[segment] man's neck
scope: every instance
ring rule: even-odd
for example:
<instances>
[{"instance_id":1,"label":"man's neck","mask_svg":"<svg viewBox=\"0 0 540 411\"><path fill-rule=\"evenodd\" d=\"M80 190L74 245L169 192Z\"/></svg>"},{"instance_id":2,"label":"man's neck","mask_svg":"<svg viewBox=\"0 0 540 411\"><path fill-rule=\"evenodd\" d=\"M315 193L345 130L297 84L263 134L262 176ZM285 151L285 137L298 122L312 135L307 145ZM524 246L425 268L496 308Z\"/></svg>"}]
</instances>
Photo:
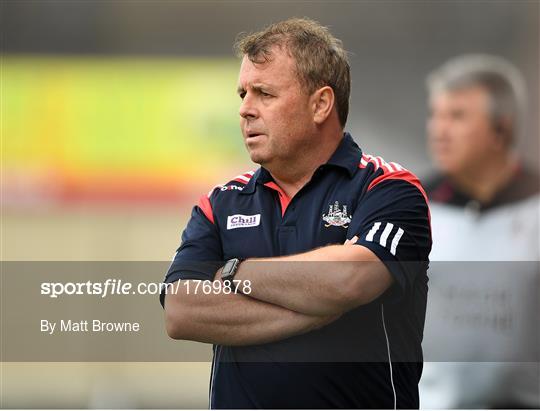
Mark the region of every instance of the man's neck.
<instances>
[{"instance_id":1,"label":"man's neck","mask_svg":"<svg viewBox=\"0 0 540 411\"><path fill-rule=\"evenodd\" d=\"M474 199L484 204L491 202L500 190L509 184L517 168L517 158L511 153L507 153L499 158L495 159L488 164L484 164L476 169L452 177L452 179L459 189Z\"/></svg>"},{"instance_id":2,"label":"man's neck","mask_svg":"<svg viewBox=\"0 0 540 411\"><path fill-rule=\"evenodd\" d=\"M277 184L285 193L291 199L310 181L316 169L329 160L341 142L341 138L337 139L325 139L323 143L319 144L313 144L317 151L307 152L303 153L301 158L296 159L294 162L289 162L280 166L272 167L267 168ZM342 131L339 136L343 136Z\"/></svg>"}]
</instances>

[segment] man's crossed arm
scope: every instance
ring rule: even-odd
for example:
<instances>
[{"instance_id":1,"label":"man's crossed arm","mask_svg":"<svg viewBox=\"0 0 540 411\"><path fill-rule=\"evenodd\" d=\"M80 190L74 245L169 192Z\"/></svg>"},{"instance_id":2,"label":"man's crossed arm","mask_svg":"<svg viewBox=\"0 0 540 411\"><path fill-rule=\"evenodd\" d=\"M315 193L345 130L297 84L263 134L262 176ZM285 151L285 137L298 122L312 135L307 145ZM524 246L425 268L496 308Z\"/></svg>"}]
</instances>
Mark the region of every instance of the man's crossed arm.
<instances>
[{"instance_id":1,"label":"man's crossed arm","mask_svg":"<svg viewBox=\"0 0 540 411\"><path fill-rule=\"evenodd\" d=\"M305 253L284 257L246 260L239 267L235 279L243 281L248 280L252 283L250 297L309 315L327 315L340 314L358 306L369 303L381 295L393 283L393 278L386 267L373 252L364 246L350 245L357 240L353 238L344 245L333 245L320 248Z\"/></svg>"},{"instance_id":2,"label":"man's crossed arm","mask_svg":"<svg viewBox=\"0 0 540 411\"><path fill-rule=\"evenodd\" d=\"M357 239L351 239L343 245L331 245L297 255L264 259L249 259L241 263L234 280L251 281L251 292L249 296L231 293L189 294L186 287L177 287L176 294L167 294L165 300L166 329L170 337L224 345L247 345L260 344L280 340L319 328L335 320L343 313L357 306L368 303L382 294L392 283L392 277L384 265L368 248L353 244Z\"/></svg>"}]
</instances>

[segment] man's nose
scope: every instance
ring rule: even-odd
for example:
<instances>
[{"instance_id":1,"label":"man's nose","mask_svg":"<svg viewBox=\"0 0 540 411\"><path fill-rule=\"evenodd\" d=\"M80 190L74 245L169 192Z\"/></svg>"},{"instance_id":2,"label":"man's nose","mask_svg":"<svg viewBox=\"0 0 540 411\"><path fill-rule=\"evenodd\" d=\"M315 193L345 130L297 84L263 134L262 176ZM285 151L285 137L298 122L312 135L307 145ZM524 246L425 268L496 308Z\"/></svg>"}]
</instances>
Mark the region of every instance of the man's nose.
<instances>
[{"instance_id":1,"label":"man's nose","mask_svg":"<svg viewBox=\"0 0 540 411\"><path fill-rule=\"evenodd\" d=\"M239 113L241 117L246 119L251 117L252 118L257 117L257 111L252 97L253 96L248 93L246 93L246 94L242 100L242 102L239 109Z\"/></svg>"}]
</instances>

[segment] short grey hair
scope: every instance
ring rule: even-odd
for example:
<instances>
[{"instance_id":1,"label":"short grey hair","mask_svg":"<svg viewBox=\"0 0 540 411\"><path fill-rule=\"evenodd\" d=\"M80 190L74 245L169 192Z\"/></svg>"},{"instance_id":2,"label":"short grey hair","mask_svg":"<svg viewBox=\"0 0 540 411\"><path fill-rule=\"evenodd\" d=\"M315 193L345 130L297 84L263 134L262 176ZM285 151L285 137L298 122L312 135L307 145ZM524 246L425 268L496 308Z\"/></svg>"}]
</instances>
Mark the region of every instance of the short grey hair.
<instances>
[{"instance_id":1,"label":"short grey hair","mask_svg":"<svg viewBox=\"0 0 540 411\"><path fill-rule=\"evenodd\" d=\"M427 86L431 96L441 92L455 91L473 87L480 87L486 90L489 98L488 114L494 127L500 127L505 119L510 127L508 131L510 142L514 141L518 134L520 125L523 121L526 103L526 90L522 74L513 64L499 56L480 54L458 56L448 61L427 76Z\"/></svg>"}]
</instances>

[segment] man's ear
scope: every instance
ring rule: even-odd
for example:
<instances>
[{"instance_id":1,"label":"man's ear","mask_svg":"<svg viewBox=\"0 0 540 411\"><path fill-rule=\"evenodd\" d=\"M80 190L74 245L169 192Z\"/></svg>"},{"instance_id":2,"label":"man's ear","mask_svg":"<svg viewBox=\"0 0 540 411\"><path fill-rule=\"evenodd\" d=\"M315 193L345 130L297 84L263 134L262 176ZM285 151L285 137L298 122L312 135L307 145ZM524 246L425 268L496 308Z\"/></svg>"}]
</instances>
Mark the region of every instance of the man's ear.
<instances>
[{"instance_id":1,"label":"man's ear","mask_svg":"<svg viewBox=\"0 0 540 411\"><path fill-rule=\"evenodd\" d=\"M513 135L513 129L511 120L507 117L503 117L496 120L495 124L493 126L494 131L498 138L501 145L503 149L506 149L512 145Z\"/></svg>"},{"instance_id":2,"label":"man's ear","mask_svg":"<svg viewBox=\"0 0 540 411\"><path fill-rule=\"evenodd\" d=\"M332 88L328 86L324 86L313 93L311 97L312 102L313 118L314 122L319 125L323 123L329 116L334 106L335 97L334 92Z\"/></svg>"}]
</instances>

